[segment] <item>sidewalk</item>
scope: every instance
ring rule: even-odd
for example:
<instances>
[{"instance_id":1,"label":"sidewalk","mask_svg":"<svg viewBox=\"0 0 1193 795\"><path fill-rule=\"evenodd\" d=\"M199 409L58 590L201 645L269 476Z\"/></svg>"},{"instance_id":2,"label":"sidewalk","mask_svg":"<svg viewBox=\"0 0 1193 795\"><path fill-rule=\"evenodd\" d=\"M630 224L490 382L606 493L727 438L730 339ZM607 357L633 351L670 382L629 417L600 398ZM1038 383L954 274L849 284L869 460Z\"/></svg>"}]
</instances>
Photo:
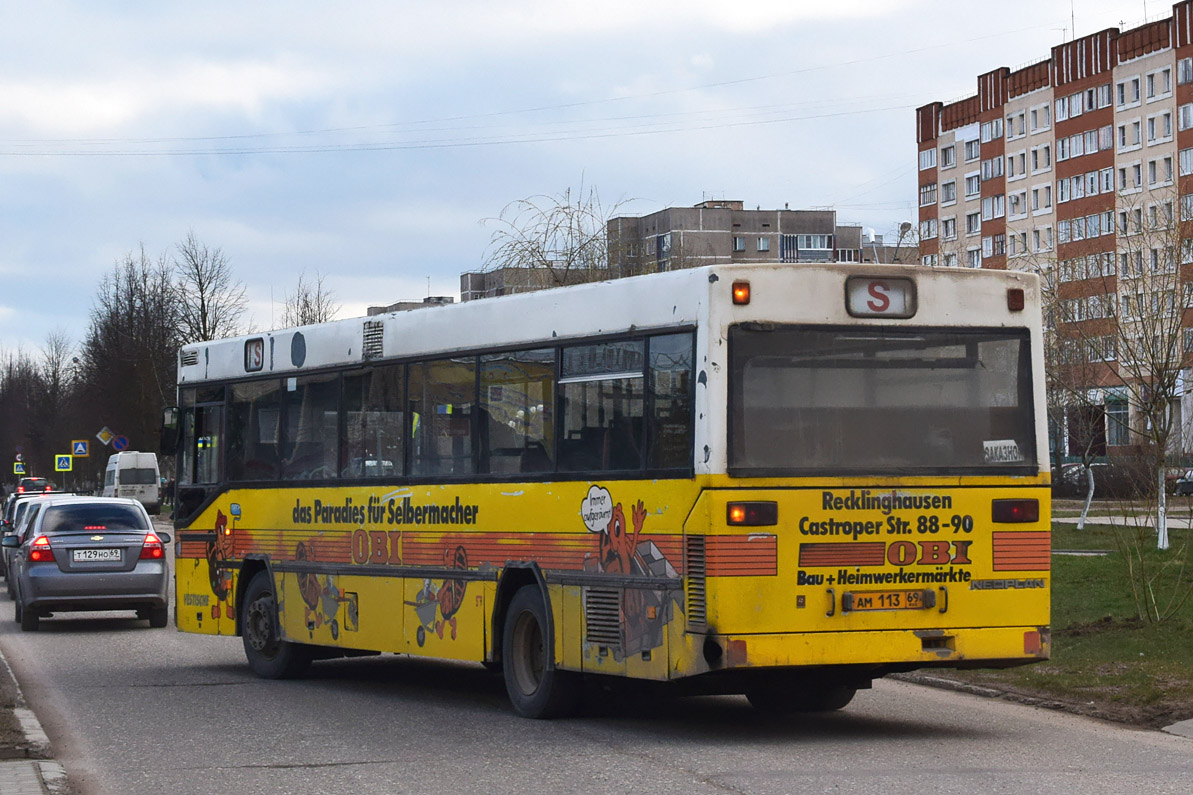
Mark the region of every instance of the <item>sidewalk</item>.
<instances>
[{"instance_id":1,"label":"sidewalk","mask_svg":"<svg viewBox=\"0 0 1193 795\"><path fill-rule=\"evenodd\" d=\"M28 708L18 684L1 651L0 654L0 795L68 795L70 788L61 765L52 759L49 740L33 712Z\"/></svg>"}]
</instances>

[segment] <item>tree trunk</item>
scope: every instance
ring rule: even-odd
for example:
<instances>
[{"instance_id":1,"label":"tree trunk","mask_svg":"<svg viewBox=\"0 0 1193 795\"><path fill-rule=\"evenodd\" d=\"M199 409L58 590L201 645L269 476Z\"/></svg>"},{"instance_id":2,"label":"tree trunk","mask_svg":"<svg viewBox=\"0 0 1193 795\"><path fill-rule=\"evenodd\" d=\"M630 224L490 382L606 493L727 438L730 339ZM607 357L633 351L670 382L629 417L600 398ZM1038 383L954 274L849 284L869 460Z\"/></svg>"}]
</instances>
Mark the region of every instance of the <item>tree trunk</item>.
<instances>
[{"instance_id":1,"label":"tree trunk","mask_svg":"<svg viewBox=\"0 0 1193 795\"><path fill-rule=\"evenodd\" d=\"M1092 502L1095 490L1094 476L1092 467L1085 463L1084 468L1088 482L1087 493L1081 515L1077 524L1077 530L1083 530Z\"/></svg>"},{"instance_id":2,"label":"tree trunk","mask_svg":"<svg viewBox=\"0 0 1193 795\"><path fill-rule=\"evenodd\" d=\"M1166 517L1166 476L1164 461L1158 467L1158 489L1156 518L1157 550L1169 550L1169 541Z\"/></svg>"}]
</instances>

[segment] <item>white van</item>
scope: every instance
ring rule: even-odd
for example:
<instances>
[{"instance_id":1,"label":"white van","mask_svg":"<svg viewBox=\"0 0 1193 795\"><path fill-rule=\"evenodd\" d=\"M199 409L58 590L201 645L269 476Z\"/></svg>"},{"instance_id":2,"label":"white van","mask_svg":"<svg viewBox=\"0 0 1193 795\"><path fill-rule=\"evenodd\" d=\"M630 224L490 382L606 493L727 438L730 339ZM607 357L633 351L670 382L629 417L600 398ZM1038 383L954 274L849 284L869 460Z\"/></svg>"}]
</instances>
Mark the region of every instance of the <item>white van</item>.
<instances>
[{"instance_id":1,"label":"white van","mask_svg":"<svg viewBox=\"0 0 1193 795\"><path fill-rule=\"evenodd\" d=\"M149 452L123 451L110 455L105 473L103 497L126 497L135 499L141 502L150 514L159 514L161 506L160 497L160 474L156 454Z\"/></svg>"}]
</instances>

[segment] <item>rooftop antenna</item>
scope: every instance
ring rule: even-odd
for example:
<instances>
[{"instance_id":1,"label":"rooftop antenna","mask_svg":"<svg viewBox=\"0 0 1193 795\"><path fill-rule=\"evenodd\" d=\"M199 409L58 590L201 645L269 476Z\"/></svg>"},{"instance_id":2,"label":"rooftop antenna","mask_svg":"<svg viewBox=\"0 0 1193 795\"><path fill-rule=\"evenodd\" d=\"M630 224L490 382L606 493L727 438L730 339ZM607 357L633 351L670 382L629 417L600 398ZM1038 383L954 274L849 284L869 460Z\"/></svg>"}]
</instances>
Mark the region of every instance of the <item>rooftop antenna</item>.
<instances>
[{"instance_id":1,"label":"rooftop antenna","mask_svg":"<svg viewBox=\"0 0 1193 795\"><path fill-rule=\"evenodd\" d=\"M431 295L431 277L427 275L427 297L429 298Z\"/></svg>"}]
</instances>

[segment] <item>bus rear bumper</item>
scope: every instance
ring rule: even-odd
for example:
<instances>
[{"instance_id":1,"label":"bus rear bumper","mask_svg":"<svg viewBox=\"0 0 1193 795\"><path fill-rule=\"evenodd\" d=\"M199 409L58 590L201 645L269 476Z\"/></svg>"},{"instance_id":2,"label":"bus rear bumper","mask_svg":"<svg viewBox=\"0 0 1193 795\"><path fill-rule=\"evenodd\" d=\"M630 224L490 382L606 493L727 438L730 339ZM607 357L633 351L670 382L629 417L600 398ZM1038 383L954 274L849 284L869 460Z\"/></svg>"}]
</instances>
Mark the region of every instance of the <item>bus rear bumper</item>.
<instances>
[{"instance_id":1,"label":"bus rear bumper","mask_svg":"<svg viewBox=\"0 0 1193 795\"><path fill-rule=\"evenodd\" d=\"M796 633L741 635L689 635L695 657L690 674L718 671L769 668L795 668L841 666L863 666L891 672L931 667L978 668L984 667L999 668L1046 660L1050 655L1050 632L1048 626L1019 626L1015 627L910 630L855 631L835 633ZM680 677L686 675L684 660L676 660L673 669Z\"/></svg>"}]
</instances>

